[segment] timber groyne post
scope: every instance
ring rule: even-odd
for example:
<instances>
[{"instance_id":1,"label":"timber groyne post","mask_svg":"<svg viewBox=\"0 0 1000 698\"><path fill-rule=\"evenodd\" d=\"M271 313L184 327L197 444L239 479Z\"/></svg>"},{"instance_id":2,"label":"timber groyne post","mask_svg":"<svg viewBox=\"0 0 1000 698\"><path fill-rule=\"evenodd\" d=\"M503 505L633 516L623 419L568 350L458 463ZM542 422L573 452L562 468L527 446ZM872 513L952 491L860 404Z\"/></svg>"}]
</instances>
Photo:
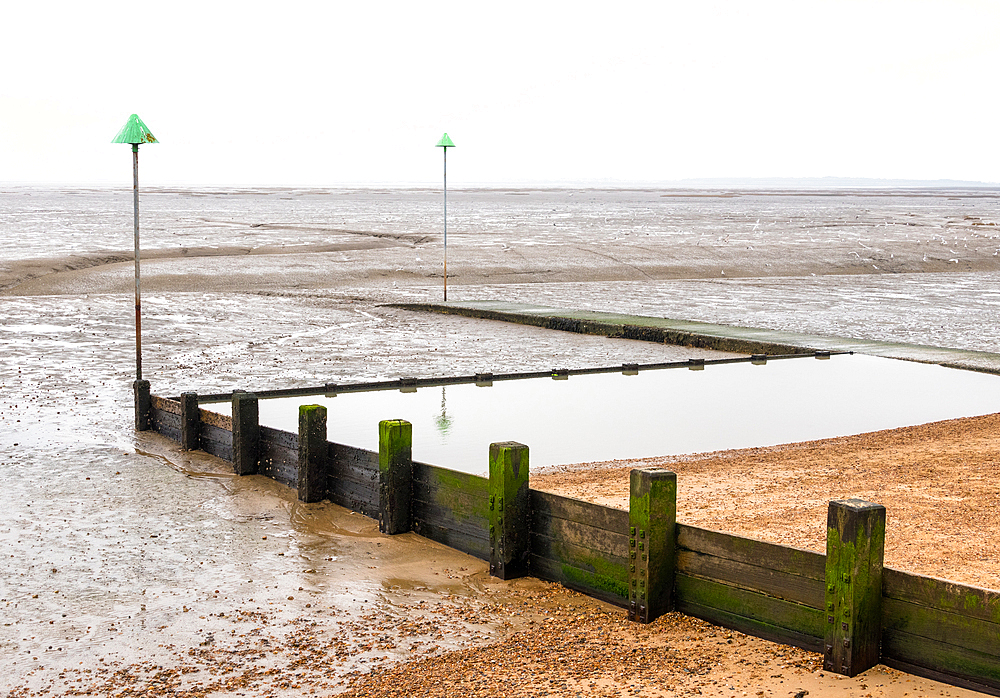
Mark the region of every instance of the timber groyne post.
<instances>
[{"instance_id":1,"label":"timber groyne post","mask_svg":"<svg viewBox=\"0 0 1000 698\"><path fill-rule=\"evenodd\" d=\"M379 532L391 535L410 531L412 527L411 505L412 483L412 424L404 420L384 420L379 423Z\"/></svg>"},{"instance_id":2,"label":"timber groyne post","mask_svg":"<svg viewBox=\"0 0 1000 698\"><path fill-rule=\"evenodd\" d=\"M673 592L676 562L676 511L677 477L675 473L661 468L632 469L630 476L629 525L629 597L628 614L630 620L645 623L650 622L673 609Z\"/></svg>"},{"instance_id":3,"label":"timber groyne post","mask_svg":"<svg viewBox=\"0 0 1000 698\"><path fill-rule=\"evenodd\" d=\"M299 412L297 494L299 501L308 503L320 501L326 497L327 453L327 409L321 405L300 405Z\"/></svg>"},{"instance_id":4,"label":"timber groyne post","mask_svg":"<svg viewBox=\"0 0 1000 698\"><path fill-rule=\"evenodd\" d=\"M529 448L525 445L512 441L491 444L489 448L489 518L490 574L505 580L526 575L529 571L530 555L530 530L531 518L529 488Z\"/></svg>"}]
</instances>

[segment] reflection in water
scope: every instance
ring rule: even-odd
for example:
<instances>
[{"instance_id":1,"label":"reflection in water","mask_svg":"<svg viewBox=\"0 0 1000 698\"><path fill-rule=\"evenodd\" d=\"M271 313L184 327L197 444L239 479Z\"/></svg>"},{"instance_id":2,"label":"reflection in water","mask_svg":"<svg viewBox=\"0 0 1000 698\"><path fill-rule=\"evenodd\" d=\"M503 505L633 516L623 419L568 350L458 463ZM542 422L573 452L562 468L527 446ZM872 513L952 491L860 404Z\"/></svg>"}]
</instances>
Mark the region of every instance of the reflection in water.
<instances>
[{"instance_id":1,"label":"reflection in water","mask_svg":"<svg viewBox=\"0 0 1000 698\"><path fill-rule=\"evenodd\" d=\"M420 461L479 474L487 469L489 443L512 440L529 445L534 466L590 462L765 446L846 435L1000 411L1000 377L904 361L857 355L842 355L825 362L807 358L768 362L762 367L744 363L712 366L703 371L676 370L646 370L627 378L615 374L579 375L557 381L541 378L497 382L485 389L471 384L452 384L450 396L427 387L406 395L397 391L354 392L333 398L309 398L327 406L331 423L337 424L337 441L370 450L378 450L376 423L390 414L413 423L413 456ZM297 406L304 398L261 400L260 423L295 433ZM211 404L212 411L228 412L227 403Z\"/></svg>"},{"instance_id":2,"label":"reflection in water","mask_svg":"<svg viewBox=\"0 0 1000 698\"><path fill-rule=\"evenodd\" d=\"M452 425L452 419L447 415L446 406L446 387L442 385L441 390L442 392L441 397L440 414L435 418L435 423L439 431L443 437L447 437Z\"/></svg>"}]
</instances>

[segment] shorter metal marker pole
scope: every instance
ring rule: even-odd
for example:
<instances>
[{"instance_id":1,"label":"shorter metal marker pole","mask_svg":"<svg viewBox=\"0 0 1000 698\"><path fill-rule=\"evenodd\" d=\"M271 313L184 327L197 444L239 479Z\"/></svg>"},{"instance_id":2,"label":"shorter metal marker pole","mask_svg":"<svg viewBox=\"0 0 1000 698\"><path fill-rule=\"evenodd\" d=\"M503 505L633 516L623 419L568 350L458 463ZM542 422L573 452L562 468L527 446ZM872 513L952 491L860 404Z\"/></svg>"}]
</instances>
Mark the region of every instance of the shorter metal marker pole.
<instances>
[{"instance_id":1,"label":"shorter metal marker pole","mask_svg":"<svg viewBox=\"0 0 1000 698\"><path fill-rule=\"evenodd\" d=\"M138 177L138 144L132 144L134 180L134 233L135 285L135 325L136 347L136 372L137 380L142 380L141 351L141 307L140 284L140 255L139 232L139 200Z\"/></svg>"}]
</instances>

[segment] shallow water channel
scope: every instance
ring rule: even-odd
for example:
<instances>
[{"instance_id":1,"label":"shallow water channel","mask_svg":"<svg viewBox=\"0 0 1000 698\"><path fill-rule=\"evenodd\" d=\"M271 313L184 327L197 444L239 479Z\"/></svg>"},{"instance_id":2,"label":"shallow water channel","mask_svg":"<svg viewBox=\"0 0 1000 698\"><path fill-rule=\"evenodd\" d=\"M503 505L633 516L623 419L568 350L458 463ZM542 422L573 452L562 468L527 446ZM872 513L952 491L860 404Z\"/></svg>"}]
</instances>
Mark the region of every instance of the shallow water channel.
<instances>
[{"instance_id":1,"label":"shallow water channel","mask_svg":"<svg viewBox=\"0 0 1000 698\"><path fill-rule=\"evenodd\" d=\"M634 375L608 373L493 381L491 385L457 384L260 400L260 420L263 425L296 432L299 404L323 404L328 410L328 440L377 451L379 419L404 419L413 423L413 458L473 474L487 472L489 443L510 440L528 444L533 467L766 446L847 435L1000 411L1000 376L864 355L835 355L824 361L809 357L709 365L693 371L688 367L645 369ZM205 404L208 410L230 413L229 403Z\"/></svg>"}]
</instances>

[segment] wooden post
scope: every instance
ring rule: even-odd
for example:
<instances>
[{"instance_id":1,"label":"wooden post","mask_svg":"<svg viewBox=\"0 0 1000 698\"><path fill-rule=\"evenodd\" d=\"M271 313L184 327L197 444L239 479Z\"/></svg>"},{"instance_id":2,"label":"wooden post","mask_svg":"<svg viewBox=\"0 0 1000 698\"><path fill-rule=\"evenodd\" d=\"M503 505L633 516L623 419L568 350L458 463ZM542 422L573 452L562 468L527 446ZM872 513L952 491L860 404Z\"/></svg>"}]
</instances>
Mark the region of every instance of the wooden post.
<instances>
[{"instance_id":1,"label":"wooden post","mask_svg":"<svg viewBox=\"0 0 1000 698\"><path fill-rule=\"evenodd\" d=\"M137 380L133 382L134 399L135 421L135 428L139 431L144 431L150 429L151 405L150 383L146 380Z\"/></svg>"},{"instance_id":2,"label":"wooden post","mask_svg":"<svg viewBox=\"0 0 1000 698\"><path fill-rule=\"evenodd\" d=\"M259 458L259 409L257 395L241 391L235 391L232 396L232 414L233 460L234 472L238 475L248 475L257 473Z\"/></svg>"},{"instance_id":3,"label":"wooden post","mask_svg":"<svg viewBox=\"0 0 1000 698\"><path fill-rule=\"evenodd\" d=\"M828 510L828 525L825 603L826 623L824 670L852 677L876 665L880 659L882 584L886 507L858 499L831 500Z\"/></svg>"},{"instance_id":4,"label":"wooden post","mask_svg":"<svg viewBox=\"0 0 1000 698\"><path fill-rule=\"evenodd\" d=\"M410 504L412 488L412 424L403 420L384 420L379 423L379 531L390 535L407 532L412 529Z\"/></svg>"},{"instance_id":5,"label":"wooden post","mask_svg":"<svg viewBox=\"0 0 1000 698\"><path fill-rule=\"evenodd\" d=\"M199 446L200 419L197 392L186 392L181 394L180 407L181 431L181 449L186 450L196 450Z\"/></svg>"},{"instance_id":6,"label":"wooden post","mask_svg":"<svg viewBox=\"0 0 1000 698\"><path fill-rule=\"evenodd\" d=\"M528 446L515 442L491 443L489 453L489 512L490 574L505 580L525 575L528 571L530 560L530 506L529 493Z\"/></svg>"},{"instance_id":7,"label":"wooden post","mask_svg":"<svg viewBox=\"0 0 1000 698\"><path fill-rule=\"evenodd\" d=\"M677 479L675 473L661 468L632 469L630 476L629 529L630 558L629 563L629 620L646 623L673 609L673 592L675 572L676 510Z\"/></svg>"},{"instance_id":8,"label":"wooden post","mask_svg":"<svg viewBox=\"0 0 1000 698\"><path fill-rule=\"evenodd\" d=\"M327 425L327 409L320 405L301 405L299 409L299 435L297 492L299 501L306 502L320 502L326 495Z\"/></svg>"}]
</instances>

